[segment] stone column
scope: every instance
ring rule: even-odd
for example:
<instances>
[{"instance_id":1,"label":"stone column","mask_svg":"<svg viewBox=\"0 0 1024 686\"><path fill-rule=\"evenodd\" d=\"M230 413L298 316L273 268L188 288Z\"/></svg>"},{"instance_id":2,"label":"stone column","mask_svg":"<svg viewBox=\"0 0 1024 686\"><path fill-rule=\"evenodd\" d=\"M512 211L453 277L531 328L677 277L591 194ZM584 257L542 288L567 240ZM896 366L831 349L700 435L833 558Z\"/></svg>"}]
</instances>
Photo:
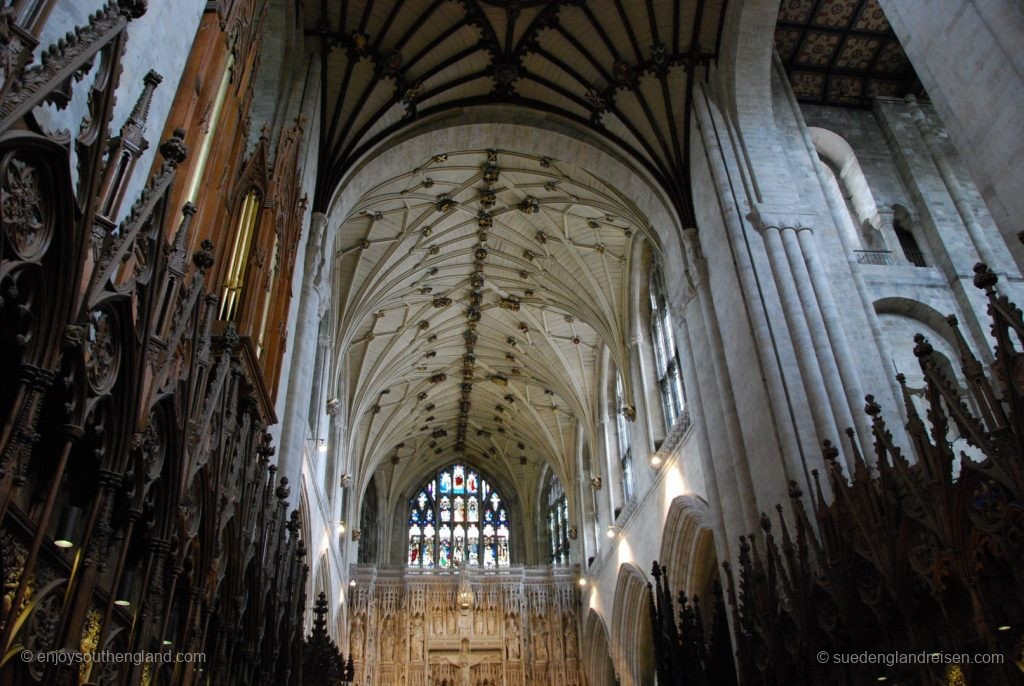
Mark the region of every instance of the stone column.
<instances>
[{"instance_id":1,"label":"stone column","mask_svg":"<svg viewBox=\"0 0 1024 686\"><path fill-rule=\"evenodd\" d=\"M308 394L311 387L321 307L329 296L323 290L329 282L325 268L324 242L326 238L327 215L315 211L311 216L305 255L303 276L295 327L294 346L290 361L291 367L286 397L285 413L282 419L282 434L279 459L279 473L296 486L291 490L297 499L308 431Z\"/></svg>"},{"instance_id":2,"label":"stone column","mask_svg":"<svg viewBox=\"0 0 1024 686\"><path fill-rule=\"evenodd\" d=\"M683 312L685 306L672 309L673 323L677 329L674 333L681 364L685 372L685 378L691 380L687 387L687 410L690 414L696 435L706 489L710 504L710 508L716 531L714 539L719 562L729 561L733 562L731 553L734 545L738 545L738 536L749 532L744 530L736 531L726 523L723 514L727 504L723 502L715 467L715 456L710 441L707 419L704 412L705 404L696 363L690 343L689 323Z\"/></svg>"},{"instance_id":3,"label":"stone column","mask_svg":"<svg viewBox=\"0 0 1024 686\"><path fill-rule=\"evenodd\" d=\"M973 244L981 260L995 271L1005 271L1004 265L992 250L964 194L963 189L938 141L935 126L929 121L913 96L907 96L907 102L914 122L925 143L930 156L937 169Z\"/></svg>"},{"instance_id":4,"label":"stone column","mask_svg":"<svg viewBox=\"0 0 1024 686\"><path fill-rule=\"evenodd\" d=\"M717 319L708 284L707 264L701 251L698 234L695 227L683 230L683 241L693 283L699 305L717 388L717 399L721 409L725 436L733 466L729 475L736 483L737 495L744 518L744 523L749 531L756 530L759 518L758 508L748 463L745 458L747 452L743 443L742 431L734 398L732 384L720 331L717 324Z\"/></svg>"},{"instance_id":5,"label":"stone column","mask_svg":"<svg viewBox=\"0 0 1024 686\"><path fill-rule=\"evenodd\" d=\"M798 368L797 372L807 399L814 423L818 444L827 439L835 443L839 442L842 428L837 423L815 351L814 343L793 272L783 244L782 232L787 223L793 225L797 223L763 215L760 211L755 211L750 217L761 234L769 261L770 269L781 303L787 331L791 339Z\"/></svg>"},{"instance_id":6,"label":"stone column","mask_svg":"<svg viewBox=\"0 0 1024 686\"><path fill-rule=\"evenodd\" d=\"M823 163L819 157L792 89L786 88L788 102L798 125L810 163L821 187L833 221L839 241L846 256L854 286L869 326L879 360L885 369L893 356L883 331L861 269L856 262L853 250L845 231L840 229L845 208L839 206L832 193L827 192L828 182ZM824 303L824 315L831 336L846 348L845 352L836 352L840 359L840 369L844 379L857 379L856 366L850 353L828 279L824 272L816 244L811 237L802 236L801 241L813 243L805 248L805 255L819 301ZM898 256L906 264L906 257L894 232L891 213L879 212L879 227L894 256ZM902 418L906 419L900 391L893 374L884 373L890 394L884 404L898 409ZM860 387L859 383L845 386L855 421L863 415L860 405L862 398ZM883 392L879 387L875 395ZM844 369L854 373L850 376ZM856 397L851 397L855 391Z\"/></svg>"},{"instance_id":7,"label":"stone column","mask_svg":"<svg viewBox=\"0 0 1024 686\"><path fill-rule=\"evenodd\" d=\"M695 91L694 113L722 210L722 217L734 261L736 277L747 306L747 320L758 357L757 364L766 388L768 400L764 411L770 415L779 452L777 464L771 455L764 455L762 468L780 467L782 474L771 474L758 482L758 492L765 502L788 503L787 480L795 480L803 487L806 505L810 504L807 494L813 485L807 465L808 453L813 448L811 438L804 435L803 427L810 427L814 421L804 407L796 406L790 396L789 385L783 375L789 359L784 359L768 319L767 304L755 263L749 238L732 190L736 187L725 159L717 128L717 122L702 86L698 85Z\"/></svg>"},{"instance_id":8,"label":"stone column","mask_svg":"<svg viewBox=\"0 0 1024 686\"><path fill-rule=\"evenodd\" d=\"M809 228L796 231L801 252L816 300L818 318L823 326L828 342L826 364L838 373L839 378L832 381L841 384L835 389L837 397L834 402L840 402L845 391L846 409L842 418L851 418L862 444L865 448L874 442L867 416L862 410L864 393L857 367L849 346L828 278L824 271L813 233Z\"/></svg>"}]
</instances>

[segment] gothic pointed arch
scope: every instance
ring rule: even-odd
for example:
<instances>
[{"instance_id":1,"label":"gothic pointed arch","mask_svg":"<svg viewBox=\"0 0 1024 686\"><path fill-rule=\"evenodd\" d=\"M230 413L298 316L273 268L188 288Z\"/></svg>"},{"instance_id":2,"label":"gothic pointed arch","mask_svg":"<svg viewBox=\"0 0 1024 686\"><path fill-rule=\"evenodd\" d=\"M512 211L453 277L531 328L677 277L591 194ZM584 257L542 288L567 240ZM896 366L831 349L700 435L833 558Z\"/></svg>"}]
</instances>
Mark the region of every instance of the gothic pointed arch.
<instances>
[{"instance_id":1,"label":"gothic pointed arch","mask_svg":"<svg viewBox=\"0 0 1024 686\"><path fill-rule=\"evenodd\" d=\"M603 619L592 607L587 614L584 626L584 661L589 683L593 686L616 686L618 681L611 652L608 632Z\"/></svg>"},{"instance_id":2,"label":"gothic pointed arch","mask_svg":"<svg viewBox=\"0 0 1024 686\"><path fill-rule=\"evenodd\" d=\"M717 560L715 548L712 517L707 502L698 496L682 495L672 500L663 529L659 560L663 570L667 569L669 588L675 593L684 592L688 598L694 595L702 597L709 591L713 582L717 577Z\"/></svg>"},{"instance_id":3,"label":"gothic pointed arch","mask_svg":"<svg viewBox=\"0 0 1024 686\"><path fill-rule=\"evenodd\" d=\"M649 646L653 645L649 611L648 578L638 567L631 563L625 563L619 566L613 606L611 636L613 649L616 656L620 683L624 686L638 686L653 683L655 674L654 656Z\"/></svg>"}]
</instances>

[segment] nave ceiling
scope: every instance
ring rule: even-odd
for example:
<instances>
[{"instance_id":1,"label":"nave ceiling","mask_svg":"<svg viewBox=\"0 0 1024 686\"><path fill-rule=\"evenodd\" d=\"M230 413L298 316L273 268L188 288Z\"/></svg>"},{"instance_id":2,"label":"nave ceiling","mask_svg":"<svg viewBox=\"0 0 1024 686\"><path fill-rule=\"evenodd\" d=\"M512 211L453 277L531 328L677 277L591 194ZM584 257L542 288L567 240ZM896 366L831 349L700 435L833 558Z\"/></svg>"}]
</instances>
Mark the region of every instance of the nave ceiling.
<instances>
[{"instance_id":1,"label":"nave ceiling","mask_svg":"<svg viewBox=\"0 0 1024 686\"><path fill-rule=\"evenodd\" d=\"M683 221L693 226L688 176L689 101L694 79L700 79L717 52L725 0L611 0L590 3L579 0L307 0L304 9L304 26L309 46L320 53L322 106L320 168L314 208L327 209L332 194L356 162L374 146L414 122L478 106L519 106L591 131L636 160L664 187Z\"/></svg>"},{"instance_id":2,"label":"nave ceiling","mask_svg":"<svg viewBox=\"0 0 1024 686\"><path fill-rule=\"evenodd\" d=\"M335 240L335 345L339 359L333 374L344 400L347 449L362 474L370 475L381 463L413 464L399 472L418 478L451 459L463 457L510 483L521 483L525 472L548 462L564 480L575 475L576 442L581 436L594 449L601 414L598 370L604 353L616 367L627 368L632 269L656 244L644 215L611 185L563 161L502 150L443 151L368 191L355 207Z\"/></svg>"}]
</instances>

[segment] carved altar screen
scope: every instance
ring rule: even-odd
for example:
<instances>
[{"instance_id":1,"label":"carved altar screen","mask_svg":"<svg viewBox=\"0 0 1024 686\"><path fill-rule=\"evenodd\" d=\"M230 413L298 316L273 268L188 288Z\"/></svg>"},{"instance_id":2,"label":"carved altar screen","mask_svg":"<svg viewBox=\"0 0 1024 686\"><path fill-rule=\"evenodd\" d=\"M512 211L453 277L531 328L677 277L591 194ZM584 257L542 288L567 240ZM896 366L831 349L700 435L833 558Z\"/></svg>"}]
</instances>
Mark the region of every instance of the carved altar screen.
<instances>
[{"instance_id":1,"label":"carved altar screen","mask_svg":"<svg viewBox=\"0 0 1024 686\"><path fill-rule=\"evenodd\" d=\"M350 600L349 648L356 668L355 684L362 686L582 686L585 682L579 656L578 589L572 569L552 567L528 568L516 567L487 571L477 568L467 574L422 571L416 568L380 569L369 566L353 566L352 577L356 582Z\"/></svg>"},{"instance_id":2,"label":"carved altar screen","mask_svg":"<svg viewBox=\"0 0 1024 686\"><path fill-rule=\"evenodd\" d=\"M449 569L462 564L481 565L485 568L509 567L509 525L507 511L499 494L474 470L461 463L457 463L441 471L424 485L410 501L407 564L411 567Z\"/></svg>"}]
</instances>

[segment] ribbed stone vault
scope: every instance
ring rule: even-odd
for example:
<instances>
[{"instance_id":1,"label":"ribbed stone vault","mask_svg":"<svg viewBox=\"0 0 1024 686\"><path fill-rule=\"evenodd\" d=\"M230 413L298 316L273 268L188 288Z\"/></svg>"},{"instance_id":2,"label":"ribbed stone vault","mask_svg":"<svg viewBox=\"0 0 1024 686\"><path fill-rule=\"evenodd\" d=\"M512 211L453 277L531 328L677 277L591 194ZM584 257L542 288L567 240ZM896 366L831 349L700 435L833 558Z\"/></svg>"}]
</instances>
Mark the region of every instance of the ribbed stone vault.
<instances>
[{"instance_id":1,"label":"ribbed stone vault","mask_svg":"<svg viewBox=\"0 0 1024 686\"><path fill-rule=\"evenodd\" d=\"M417 476L433 465L461 456L516 484L524 467L549 462L564 480L573 478L578 432L593 447L600 419L599 360L604 347L617 367L626 371L631 268L637 255L655 242L649 225L638 209L606 182L556 159L500 150L441 151L369 190L343 223L335 242L336 367L333 371L344 405L347 451L363 474L371 474L380 463L413 461Z\"/></svg>"},{"instance_id":2,"label":"ribbed stone vault","mask_svg":"<svg viewBox=\"0 0 1024 686\"><path fill-rule=\"evenodd\" d=\"M316 209L323 208L346 173L371 147L415 122L474 107L501 105L523 108L591 130L629 154L663 185L687 225L692 225L688 164L692 83L703 78L717 52L725 0L608 0L596 3L571 0L322 0L305 2L303 20L309 48L320 56L323 124Z\"/></svg>"}]
</instances>

